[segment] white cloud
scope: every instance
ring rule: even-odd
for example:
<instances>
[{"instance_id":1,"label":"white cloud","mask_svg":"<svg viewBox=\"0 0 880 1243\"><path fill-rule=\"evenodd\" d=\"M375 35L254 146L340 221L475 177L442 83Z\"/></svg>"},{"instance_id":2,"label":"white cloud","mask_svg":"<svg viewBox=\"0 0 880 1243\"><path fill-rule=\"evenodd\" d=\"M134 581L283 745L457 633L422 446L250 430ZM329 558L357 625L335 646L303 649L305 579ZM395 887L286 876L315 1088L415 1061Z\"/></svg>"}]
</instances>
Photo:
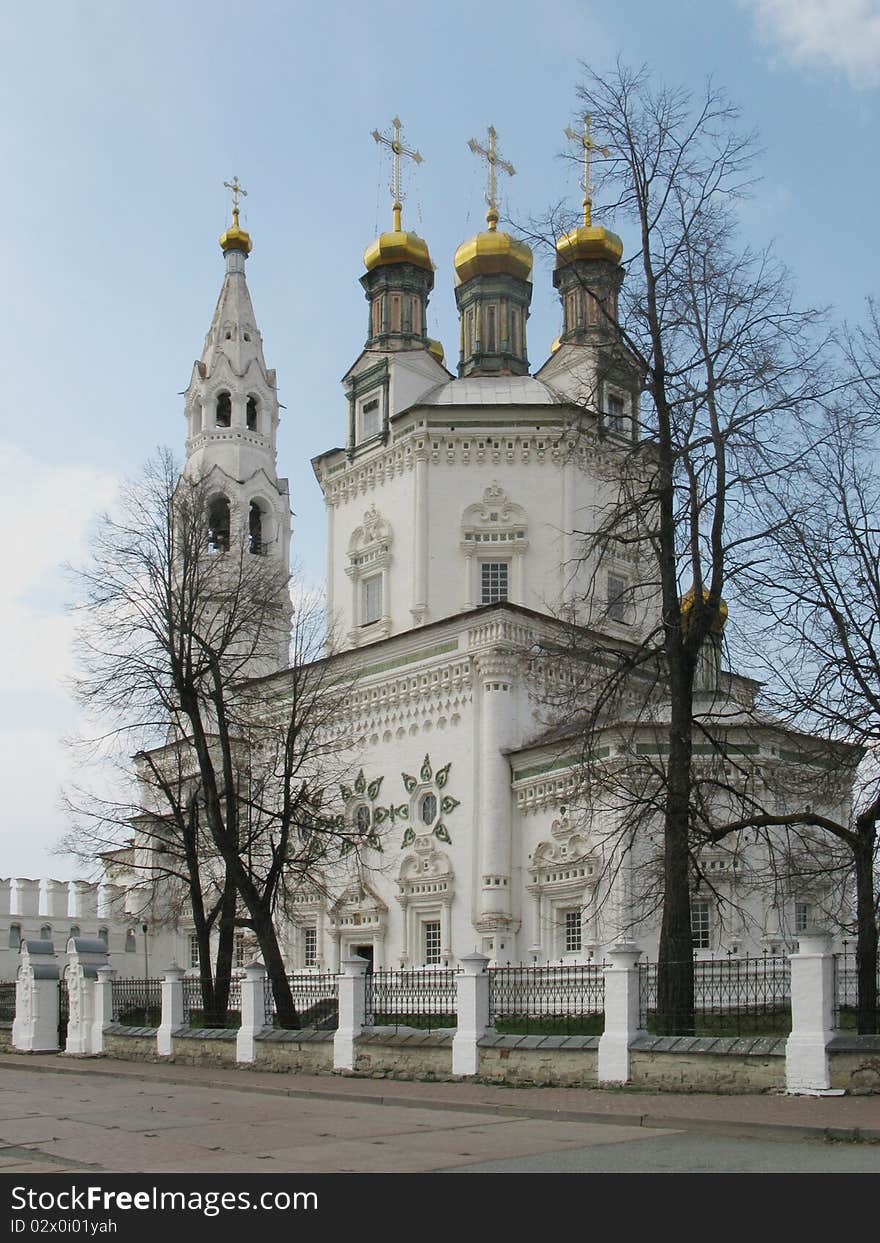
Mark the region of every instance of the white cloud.
<instances>
[{"instance_id":1,"label":"white cloud","mask_svg":"<svg viewBox=\"0 0 880 1243\"><path fill-rule=\"evenodd\" d=\"M866 87L880 82L880 0L742 0L756 15L760 34L769 43L778 45L788 60L797 65L841 70L855 87Z\"/></svg>"},{"instance_id":2,"label":"white cloud","mask_svg":"<svg viewBox=\"0 0 880 1243\"><path fill-rule=\"evenodd\" d=\"M63 680L71 671L72 622L62 607L68 590L60 566L83 556L89 523L95 513L110 503L119 483L115 478L83 465L53 465L42 462L7 444L0 444L0 527L5 533L2 564L3 590L0 594L0 650L3 654L3 719L0 725L0 786L5 792L3 853L0 857L0 874L70 874L70 862L52 861L47 854L65 828L58 806L58 790L69 773L69 761L59 741L70 729L75 712L63 689ZM30 718L39 713L39 724Z\"/></svg>"}]
</instances>

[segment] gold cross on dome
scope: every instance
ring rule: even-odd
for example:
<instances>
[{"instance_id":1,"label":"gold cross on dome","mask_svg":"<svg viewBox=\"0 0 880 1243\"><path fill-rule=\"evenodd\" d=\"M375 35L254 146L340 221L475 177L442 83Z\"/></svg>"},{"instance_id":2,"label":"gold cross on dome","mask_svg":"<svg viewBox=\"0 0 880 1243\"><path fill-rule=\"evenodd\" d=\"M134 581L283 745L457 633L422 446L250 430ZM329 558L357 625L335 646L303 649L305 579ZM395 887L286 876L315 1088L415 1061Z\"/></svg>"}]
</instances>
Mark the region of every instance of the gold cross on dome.
<instances>
[{"instance_id":1,"label":"gold cross on dome","mask_svg":"<svg viewBox=\"0 0 880 1243\"><path fill-rule=\"evenodd\" d=\"M392 178L390 188L393 201L393 226L395 231L401 231L401 214L403 197L401 192L400 169L401 157L411 158L416 165L424 161L418 150L410 150L402 143L402 123L396 115L392 120L393 136L382 135L377 129L371 132L376 143L386 145L392 151Z\"/></svg>"},{"instance_id":2,"label":"gold cross on dome","mask_svg":"<svg viewBox=\"0 0 880 1243\"><path fill-rule=\"evenodd\" d=\"M496 148L496 132L493 126L488 127L488 142L485 148L473 139L468 141L468 146L473 153L487 162L488 172L486 201L488 205L487 219L490 229L494 229L499 217L497 201L497 191L496 168L511 176L515 175L515 170L512 165L500 156Z\"/></svg>"},{"instance_id":3,"label":"gold cross on dome","mask_svg":"<svg viewBox=\"0 0 880 1243\"><path fill-rule=\"evenodd\" d=\"M596 151L607 159L610 154L609 149L594 143L591 137L591 116L587 113L583 119L583 133L579 134L570 127L565 129L565 136L572 141L580 143L583 149L584 171L583 178L581 183L584 194L583 206L584 210L584 225L589 228L591 221L592 193L590 176L591 152Z\"/></svg>"},{"instance_id":4,"label":"gold cross on dome","mask_svg":"<svg viewBox=\"0 0 880 1243\"><path fill-rule=\"evenodd\" d=\"M240 185L237 175L234 175L232 182L224 181L224 187L228 188L232 191L233 199L233 216L235 225L238 226L239 208L239 195L247 196L247 191Z\"/></svg>"}]
</instances>

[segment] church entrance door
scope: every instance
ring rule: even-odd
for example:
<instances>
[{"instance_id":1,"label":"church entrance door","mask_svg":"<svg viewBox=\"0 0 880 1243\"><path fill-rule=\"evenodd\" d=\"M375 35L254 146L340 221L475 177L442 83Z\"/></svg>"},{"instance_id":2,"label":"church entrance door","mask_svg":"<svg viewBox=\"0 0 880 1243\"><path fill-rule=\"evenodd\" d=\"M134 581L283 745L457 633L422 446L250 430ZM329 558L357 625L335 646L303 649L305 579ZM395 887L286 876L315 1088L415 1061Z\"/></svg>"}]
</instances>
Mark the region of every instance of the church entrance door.
<instances>
[{"instance_id":1,"label":"church entrance door","mask_svg":"<svg viewBox=\"0 0 880 1243\"><path fill-rule=\"evenodd\" d=\"M367 960L368 964L367 969L367 974L372 973L374 964L374 945L371 943L364 945L353 945L351 948L351 953Z\"/></svg>"}]
</instances>

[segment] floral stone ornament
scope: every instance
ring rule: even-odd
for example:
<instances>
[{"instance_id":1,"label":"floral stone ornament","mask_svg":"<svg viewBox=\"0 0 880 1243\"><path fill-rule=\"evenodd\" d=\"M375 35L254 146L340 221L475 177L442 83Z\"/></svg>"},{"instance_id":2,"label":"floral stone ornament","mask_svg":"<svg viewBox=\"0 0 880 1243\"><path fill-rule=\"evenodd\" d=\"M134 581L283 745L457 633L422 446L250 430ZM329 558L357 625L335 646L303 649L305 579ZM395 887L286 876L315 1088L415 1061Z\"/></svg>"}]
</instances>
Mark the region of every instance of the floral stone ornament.
<instances>
[{"instance_id":1,"label":"floral stone ornament","mask_svg":"<svg viewBox=\"0 0 880 1243\"><path fill-rule=\"evenodd\" d=\"M383 780L381 776L368 782L361 768L352 786L340 784L340 793L345 809L342 819L349 824L366 845L379 851L383 850L381 840L375 828L386 816L379 817L377 813L386 810L372 806L378 797ZM355 840L351 837L344 840L339 852L343 857L355 848Z\"/></svg>"},{"instance_id":2,"label":"floral stone ornament","mask_svg":"<svg viewBox=\"0 0 880 1243\"><path fill-rule=\"evenodd\" d=\"M413 818L419 822L440 841L451 844L451 838L442 817L447 816L460 804L458 800L443 792L447 784L451 767L451 762L435 771L431 763L430 756L426 755L419 771L419 777L406 773L401 774L406 791L411 795L419 791ZM409 824L404 833L400 848L412 845L416 840L417 828Z\"/></svg>"}]
</instances>

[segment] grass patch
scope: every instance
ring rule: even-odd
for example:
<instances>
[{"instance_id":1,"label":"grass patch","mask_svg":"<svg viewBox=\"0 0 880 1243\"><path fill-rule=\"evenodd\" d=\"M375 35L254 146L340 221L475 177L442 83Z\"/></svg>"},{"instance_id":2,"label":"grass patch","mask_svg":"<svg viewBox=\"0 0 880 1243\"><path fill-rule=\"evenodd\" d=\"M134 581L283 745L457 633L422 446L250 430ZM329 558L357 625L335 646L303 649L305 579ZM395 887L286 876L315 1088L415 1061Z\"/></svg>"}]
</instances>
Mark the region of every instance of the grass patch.
<instances>
[{"instance_id":1,"label":"grass patch","mask_svg":"<svg viewBox=\"0 0 880 1243\"><path fill-rule=\"evenodd\" d=\"M791 1031L791 1012L789 1006L766 1010L756 1015L748 1012L728 1011L707 1014L698 1012L695 1017L694 1035L700 1037L715 1037L788 1036ZM647 1018L647 1030L650 1034L667 1035L658 1025L656 1012L649 1012Z\"/></svg>"}]
</instances>

